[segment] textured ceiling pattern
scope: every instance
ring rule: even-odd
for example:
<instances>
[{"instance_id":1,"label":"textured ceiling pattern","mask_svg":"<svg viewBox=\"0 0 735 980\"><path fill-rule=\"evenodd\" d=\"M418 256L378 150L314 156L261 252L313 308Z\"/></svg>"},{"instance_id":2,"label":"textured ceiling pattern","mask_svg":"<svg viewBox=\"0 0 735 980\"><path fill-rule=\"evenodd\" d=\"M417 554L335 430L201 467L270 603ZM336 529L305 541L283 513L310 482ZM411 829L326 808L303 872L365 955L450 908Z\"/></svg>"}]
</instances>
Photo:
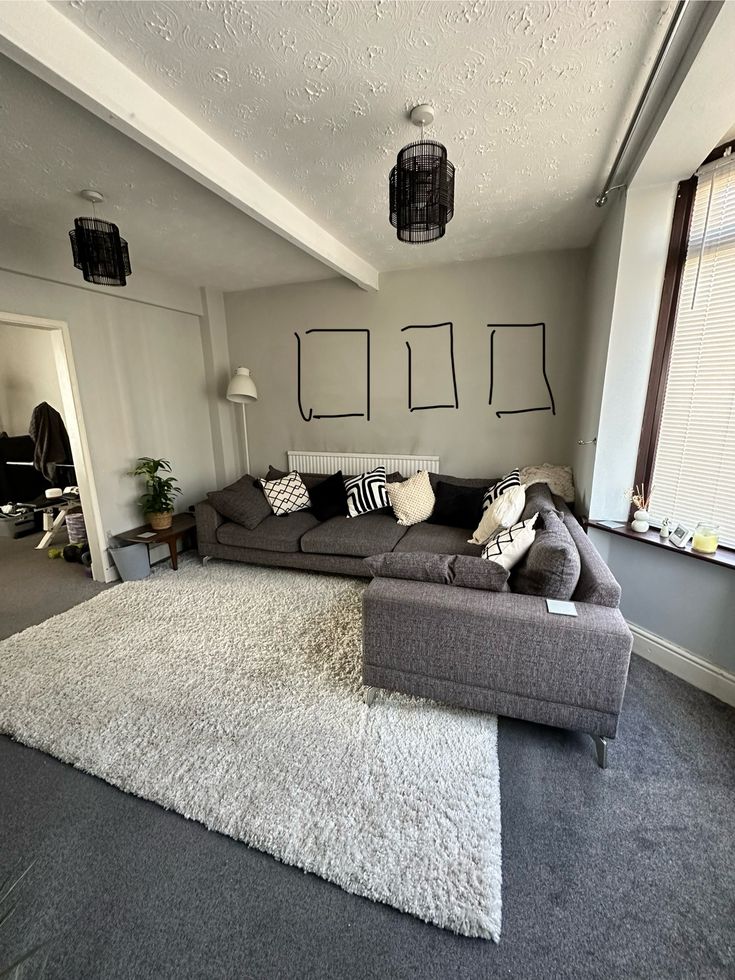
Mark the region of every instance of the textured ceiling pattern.
<instances>
[{"instance_id":1,"label":"textured ceiling pattern","mask_svg":"<svg viewBox=\"0 0 735 980\"><path fill-rule=\"evenodd\" d=\"M545 0L529 3L319 0L308 2L73 2L57 4L64 13L249 166L379 269L470 259L496 254L587 245L600 217L591 205L674 6L667 2L600 2ZM417 137L405 114L412 105L428 101L439 110L435 126L426 133L444 142L457 169L455 217L442 241L419 248L398 243L387 219L387 177L399 147Z\"/></svg>"},{"instance_id":2,"label":"textured ceiling pattern","mask_svg":"<svg viewBox=\"0 0 735 980\"><path fill-rule=\"evenodd\" d=\"M67 233L77 215L89 213L89 206L76 195L85 186L103 191L107 199L97 213L119 224L130 244L133 272L138 264L190 283L231 290L332 277L333 271L299 250L8 60L0 57L0 227L5 235L13 228L25 228L58 242L58 250L72 262Z\"/></svg>"}]
</instances>

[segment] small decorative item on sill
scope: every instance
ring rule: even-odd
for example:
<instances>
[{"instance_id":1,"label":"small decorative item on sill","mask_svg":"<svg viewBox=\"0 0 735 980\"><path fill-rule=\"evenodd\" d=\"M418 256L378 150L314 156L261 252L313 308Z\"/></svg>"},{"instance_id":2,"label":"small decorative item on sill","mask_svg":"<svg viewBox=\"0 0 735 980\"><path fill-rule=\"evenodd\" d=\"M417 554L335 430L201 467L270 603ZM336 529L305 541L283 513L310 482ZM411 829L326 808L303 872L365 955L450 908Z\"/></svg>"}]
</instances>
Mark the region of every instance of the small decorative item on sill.
<instances>
[{"instance_id":1,"label":"small decorative item on sill","mask_svg":"<svg viewBox=\"0 0 735 980\"><path fill-rule=\"evenodd\" d=\"M698 523L693 536L691 546L692 550L705 555L710 555L716 552L719 542L719 526L711 523Z\"/></svg>"},{"instance_id":2,"label":"small decorative item on sill","mask_svg":"<svg viewBox=\"0 0 735 980\"><path fill-rule=\"evenodd\" d=\"M631 524L631 529L638 533L644 533L649 530L650 520L649 508L653 487L646 496L645 483L628 490L625 495L628 500L636 507Z\"/></svg>"},{"instance_id":3,"label":"small decorative item on sill","mask_svg":"<svg viewBox=\"0 0 735 980\"><path fill-rule=\"evenodd\" d=\"M670 519L671 518L667 517L663 519L659 532L659 535L662 540L668 540L670 533Z\"/></svg>"},{"instance_id":4,"label":"small decorative item on sill","mask_svg":"<svg viewBox=\"0 0 735 980\"><path fill-rule=\"evenodd\" d=\"M171 474L171 463L165 459L156 459L148 457L142 457L137 460L137 464L131 475L145 477L145 493L140 497L139 502L144 515L154 530L163 530L171 527L173 519L175 496L182 493L181 488L174 485L179 481L174 476L163 477L159 475L159 471Z\"/></svg>"}]
</instances>

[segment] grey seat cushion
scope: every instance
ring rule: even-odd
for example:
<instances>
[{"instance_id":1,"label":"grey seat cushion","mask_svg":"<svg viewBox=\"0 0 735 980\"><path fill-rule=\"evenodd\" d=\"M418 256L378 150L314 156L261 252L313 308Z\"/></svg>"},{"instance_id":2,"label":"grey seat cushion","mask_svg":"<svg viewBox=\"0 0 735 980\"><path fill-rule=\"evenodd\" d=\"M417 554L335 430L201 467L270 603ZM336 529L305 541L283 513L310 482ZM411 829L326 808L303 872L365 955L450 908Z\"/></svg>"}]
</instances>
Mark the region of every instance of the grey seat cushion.
<instances>
[{"instance_id":1,"label":"grey seat cushion","mask_svg":"<svg viewBox=\"0 0 735 980\"><path fill-rule=\"evenodd\" d=\"M353 556L362 558L394 550L395 546L405 534L407 529L397 524L396 518L382 511L365 514L352 518L340 516L329 519L306 533L301 540L301 550L306 553Z\"/></svg>"},{"instance_id":2,"label":"grey seat cushion","mask_svg":"<svg viewBox=\"0 0 735 980\"><path fill-rule=\"evenodd\" d=\"M567 601L571 599L579 581L581 569L580 555L568 529L555 509L541 512L537 521L535 539L529 550L513 571L511 578L512 590L517 593Z\"/></svg>"},{"instance_id":3,"label":"grey seat cushion","mask_svg":"<svg viewBox=\"0 0 735 980\"><path fill-rule=\"evenodd\" d=\"M398 552L431 552L437 554L469 555L479 557L482 552L482 546L468 543L474 529L463 529L445 526L421 523L408 528L404 536L396 545L394 550Z\"/></svg>"},{"instance_id":4,"label":"grey seat cushion","mask_svg":"<svg viewBox=\"0 0 735 980\"><path fill-rule=\"evenodd\" d=\"M207 497L211 505L224 517L249 529L254 529L268 517L272 515L272 509L265 496L261 487L250 474L246 474L237 481L221 490L208 493Z\"/></svg>"},{"instance_id":5,"label":"grey seat cushion","mask_svg":"<svg viewBox=\"0 0 735 980\"><path fill-rule=\"evenodd\" d=\"M298 552L301 537L319 524L317 520L309 511L300 511L283 516L276 516L272 514L254 529L249 529L235 523L226 523L219 526L216 531L216 539L221 544L279 552Z\"/></svg>"}]
</instances>

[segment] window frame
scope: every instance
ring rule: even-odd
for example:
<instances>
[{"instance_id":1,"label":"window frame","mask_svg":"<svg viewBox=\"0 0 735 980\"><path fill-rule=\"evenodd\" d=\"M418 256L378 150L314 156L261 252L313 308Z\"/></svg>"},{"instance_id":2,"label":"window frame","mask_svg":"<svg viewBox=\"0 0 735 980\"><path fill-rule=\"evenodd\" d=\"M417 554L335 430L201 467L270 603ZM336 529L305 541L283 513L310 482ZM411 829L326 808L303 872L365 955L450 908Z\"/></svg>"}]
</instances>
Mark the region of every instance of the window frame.
<instances>
[{"instance_id":1,"label":"window frame","mask_svg":"<svg viewBox=\"0 0 735 980\"><path fill-rule=\"evenodd\" d=\"M681 283L685 264L695 196L698 181L696 174L678 185L666 262L649 379L644 409L634 481L636 485L644 484L649 493L658 443L670 363ZM701 166L724 156L727 150L735 153L735 141L730 141L717 147L703 162ZM629 512L631 516L636 507L632 504Z\"/></svg>"}]
</instances>

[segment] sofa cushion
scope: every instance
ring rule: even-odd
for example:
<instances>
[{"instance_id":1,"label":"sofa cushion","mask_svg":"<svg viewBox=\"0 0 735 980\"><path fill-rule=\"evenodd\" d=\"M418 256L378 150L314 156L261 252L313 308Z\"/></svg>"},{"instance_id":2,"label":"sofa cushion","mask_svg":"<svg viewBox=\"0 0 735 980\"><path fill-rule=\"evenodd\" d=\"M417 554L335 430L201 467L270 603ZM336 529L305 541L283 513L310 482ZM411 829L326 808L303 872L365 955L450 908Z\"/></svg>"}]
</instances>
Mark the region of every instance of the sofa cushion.
<instances>
[{"instance_id":1,"label":"sofa cushion","mask_svg":"<svg viewBox=\"0 0 735 980\"><path fill-rule=\"evenodd\" d=\"M535 532L534 528L538 515L534 514L531 518L507 528L499 528L483 547L482 558L500 565L507 569L511 569L520 562L530 548L535 538Z\"/></svg>"},{"instance_id":2,"label":"sofa cushion","mask_svg":"<svg viewBox=\"0 0 735 980\"><path fill-rule=\"evenodd\" d=\"M273 513L258 481L251 474L246 474L234 483L218 491L207 493L208 500L215 510L224 517L249 529L253 529Z\"/></svg>"},{"instance_id":3,"label":"sofa cushion","mask_svg":"<svg viewBox=\"0 0 735 980\"><path fill-rule=\"evenodd\" d=\"M375 577L383 577L396 578L450 585L453 578L452 562L456 556L419 552L390 552L364 558L366 563Z\"/></svg>"},{"instance_id":4,"label":"sofa cushion","mask_svg":"<svg viewBox=\"0 0 735 980\"><path fill-rule=\"evenodd\" d=\"M455 527L475 526L479 521L482 509L483 489L462 486L439 481L436 486L435 493L435 503L433 511L428 519L429 523Z\"/></svg>"},{"instance_id":5,"label":"sofa cushion","mask_svg":"<svg viewBox=\"0 0 735 980\"><path fill-rule=\"evenodd\" d=\"M454 576L452 584L457 587L470 588L496 592L505 592L509 591L508 579L510 574L508 570L496 562L484 560L480 557L457 555L452 558L452 567Z\"/></svg>"},{"instance_id":6,"label":"sofa cushion","mask_svg":"<svg viewBox=\"0 0 735 980\"><path fill-rule=\"evenodd\" d=\"M406 579L419 582L429 582L460 587L500 592L509 591L508 582L509 572L496 563L484 561L480 558L462 555L439 554L424 552L401 552L396 551L365 558L366 563L375 577Z\"/></svg>"},{"instance_id":7,"label":"sofa cushion","mask_svg":"<svg viewBox=\"0 0 735 980\"><path fill-rule=\"evenodd\" d=\"M569 531L555 510L547 510L540 514L537 522L535 539L527 553L513 571L512 586L514 592L529 595L536 595L554 599L571 600L580 578L581 565L579 553Z\"/></svg>"},{"instance_id":8,"label":"sofa cushion","mask_svg":"<svg viewBox=\"0 0 735 980\"><path fill-rule=\"evenodd\" d=\"M324 521L333 517L347 514L347 496L343 476L341 470L330 476L309 488L309 495L311 502L311 509L315 517L320 521Z\"/></svg>"},{"instance_id":9,"label":"sofa cushion","mask_svg":"<svg viewBox=\"0 0 735 980\"><path fill-rule=\"evenodd\" d=\"M483 509L481 521L470 538L475 544L485 544L499 528L509 528L519 521L525 506L525 485L513 485Z\"/></svg>"},{"instance_id":10,"label":"sofa cushion","mask_svg":"<svg viewBox=\"0 0 735 980\"><path fill-rule=\"evenodd\" d=\"M561 512L547 484L542 482L538 482L526 487L525 494L525 505L520 520L526 520L535 513L541 514L546 511L553 510L561 517Z\"/></svg>"},{"instance_id":11,"label":"sofa cushion","mask_svg":"<svg viewBox=\"0 0 735 980\"><path fill-rule=\"evenodd\" d=\"M467 542L472 530L422 523L409 528L393 550L397 552L431 552L437 554L453 554L470 555L479 557L482 550L480 546Z\"/></svg>"},{"instance_id":12,"label":"sofa cushion","mask_svg":"<svg viewBox=\"0 0 735 980\"><path fill-rule=\"evenodd\" d=\"M318 525L317 519L307 511L300 511L284 516L272 515L252 530L235 523L226 523L219 526L216 531L216 539L221 544L279 552L298 552L302 535Z\"/></svg>"},{"instance_id":13,"label":"sofa cushion","mask_svg":"<svg viewBox=\"0 0 735 980\"><path fill-rule=\"evenodd\" d=\"M430 472L429 475L432 486L436 493L436 488L439 482L442 482L458 486L487 490L489 486L497 482L497 477L479 478L467 478L444 474Z\"/></svg>"},{"instance_id":14,"label":"sofa cushion","mask_svg":"<svg viewBox=\"0 0 735 980\"><path fill-rule=\"evenodd\" d=\"M563 520L577 548L580 557L581 569L579 581L572 597L574 601L592 603L615 608L619 606L621 595L621 587L584 530L571 512L564 506L563 513Z\"/></svg>"},{"instance_id":15,"label":"sofa cushion","mask_svg":"<svg viewBox=\"0 0 735 980\"><path fill-rule=\"evenodd\" d=\"M394 517L390 515L376 512L350 518L342 516L331 518L306 533L301 540L301 550L306 553L353 556L363 558L392 550L406 532L405 528L398 525Z\"/></svg>"},{"instance_id":16,"label":"sofa cushion","mask_svg":"<svg viewBox=\"0 0 735 980\"><path fill-rule=\"evenodd\" d=\"M398 522L402 526L408 527L425 520L430 517L435 507L435 497L427 471L420 471L413 476L404 481L386 484L386 491L394 514Z\"/></svg>"},{"instance_id":17,"label":"sofa cushion","mask_svg":"<svg viewBox=\"0 0 735 980\"><path fill-rule=\"evenodd\" d=\"M516 468L488 488L485 493L482 506L484 511L491 507L500 497L513 487L518 487L522 483L519 470Z\"/></svg>"}]
</instances>

